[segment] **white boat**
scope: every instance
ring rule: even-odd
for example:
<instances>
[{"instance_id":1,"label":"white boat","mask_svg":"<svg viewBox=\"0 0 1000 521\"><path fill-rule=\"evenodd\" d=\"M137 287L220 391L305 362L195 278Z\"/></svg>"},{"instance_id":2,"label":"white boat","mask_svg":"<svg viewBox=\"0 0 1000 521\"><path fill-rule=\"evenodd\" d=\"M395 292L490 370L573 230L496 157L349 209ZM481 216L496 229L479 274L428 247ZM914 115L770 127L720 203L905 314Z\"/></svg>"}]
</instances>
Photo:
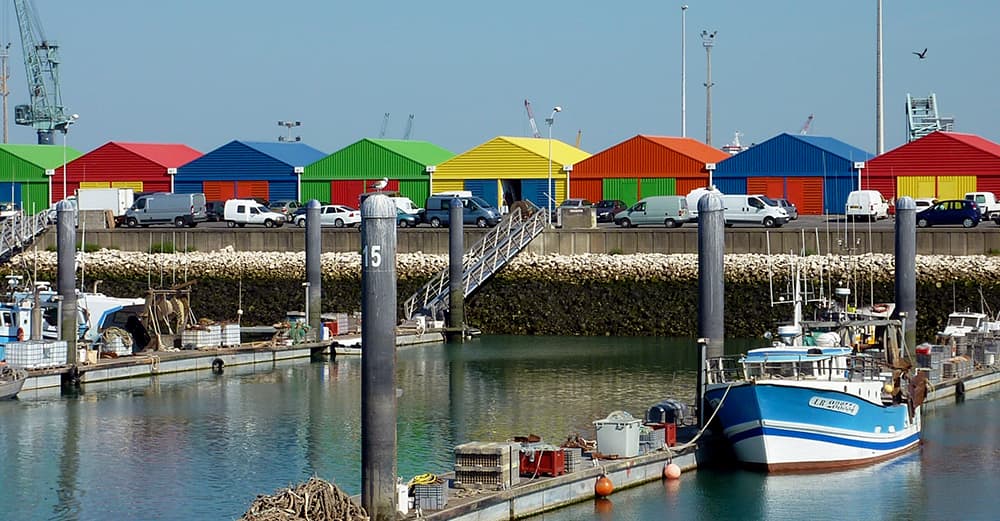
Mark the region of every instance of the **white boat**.
<instances>
[{"instance_id":1,"label":"white boat","mask_svg":"<svg viewBox=\"0 0 1000 521\"><path fill-rule=\"evenodd\" d=\"M900 323L883 318L844 316L833 322L807 322L802 320L802 298L796 297L794 324L779 329L780 340L774 346L750 350L745 356L709 360L704 400L717 417L723 433L730 442L738 459L745 465L769 471L816 470L857 466L890 458L919 446L921 427L920 405L925 393L922 376L907 381L908 367L898 354L902 341ZM796 292L799 296L799 274L793 275Z\"/></svg>"},{"instance_id":2,"label":"white boat","mask_svg":"<svg viewBox=\"0 0 1000 521\"><path fill-rule=\"evenodd\" d=\"M22 369L13 368L0 361L0 400L12 398L16 396L20 391L24 383L28 373Z\"/></svg>"}]
</instances>

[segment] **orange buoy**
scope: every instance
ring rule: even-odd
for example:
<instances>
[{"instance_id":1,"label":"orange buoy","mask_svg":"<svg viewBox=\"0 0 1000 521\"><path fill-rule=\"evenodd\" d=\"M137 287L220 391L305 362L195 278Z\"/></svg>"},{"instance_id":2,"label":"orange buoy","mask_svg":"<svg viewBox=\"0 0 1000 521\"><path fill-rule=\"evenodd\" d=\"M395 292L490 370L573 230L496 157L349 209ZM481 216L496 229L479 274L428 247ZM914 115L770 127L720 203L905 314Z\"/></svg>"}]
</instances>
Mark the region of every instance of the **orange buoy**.
<instances>
[{"instance_id":1,"label":"orange buoy","mask_svg":"<svg viewBox=\"0 0 1000 521\"><path fill-rule=\"evenodd\" d=\"M680 477L682 472L680 468L677 464L673 463L668 463L664 468L664 476L669 480L675 480Z\"/></svg>"},{"instance_id":2,"label":"orange buoy","mask_svg":"<svg viewBox=\"0 0 1000 521\"><path fill-rule=\"evenodd\" d=\"M613 492L614 488L612 480L606 475L602 474L598 478L595 484L595 494L600 497L604 497L608 496Z\"/></svg>"}]
</instances>

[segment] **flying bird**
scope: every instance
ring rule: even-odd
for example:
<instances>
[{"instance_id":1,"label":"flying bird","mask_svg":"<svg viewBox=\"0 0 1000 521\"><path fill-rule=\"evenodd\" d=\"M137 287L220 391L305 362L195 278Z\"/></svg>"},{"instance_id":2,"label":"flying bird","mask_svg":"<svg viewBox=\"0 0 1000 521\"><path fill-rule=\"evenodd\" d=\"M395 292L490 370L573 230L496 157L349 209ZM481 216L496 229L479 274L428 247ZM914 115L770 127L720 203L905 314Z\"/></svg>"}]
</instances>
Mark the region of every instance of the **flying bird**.
<instances>
[{"instance_id":1,"label":"flying bird","mask_svg":"<svg viewBox=\"0 0 1000 521\"><path fill-rule=\"evenodd\" d=\"M925 59L926 55L928 49L926 48L921 52L917 52L915 51L911 53L915 54L920 60Z\"/></svg>"},{"instance_id":2,"label":"flying bird","mask_svg":"<svg viewBox=\"0 0 1000 521\"><path fill-rule=\"evenodd\" d=\"M388 184L388 179L384 177L380 180L376 181L372 186L373 189L379 191L383 190Z\"/></svg>"}]
</instances>

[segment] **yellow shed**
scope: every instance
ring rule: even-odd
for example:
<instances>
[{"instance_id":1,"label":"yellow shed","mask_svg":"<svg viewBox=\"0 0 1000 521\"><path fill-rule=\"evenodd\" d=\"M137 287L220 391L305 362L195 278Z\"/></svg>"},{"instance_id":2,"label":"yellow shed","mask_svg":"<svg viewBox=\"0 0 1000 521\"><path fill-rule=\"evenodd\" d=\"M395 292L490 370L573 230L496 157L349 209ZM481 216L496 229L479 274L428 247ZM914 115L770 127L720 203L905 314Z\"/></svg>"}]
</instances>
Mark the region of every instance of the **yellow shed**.
<instances>
[{"instance_id":1,"label":"yellow shed","mask_svg":"<svg viewBox=\"0 0 1000 521\"><path fill-rule=\"evenodd\" d=\"M590 156L589 153L555 139L499 136L435 166L431 175L431 193L462 190L468 191L499 207L520 200L529 200L543 208L549 205L549 193L554 193L553 205L557 205L566 198L566 181L572 165ZM547 187L550 173L553 185L551 189Z\"/></svg>"}]
</instances>

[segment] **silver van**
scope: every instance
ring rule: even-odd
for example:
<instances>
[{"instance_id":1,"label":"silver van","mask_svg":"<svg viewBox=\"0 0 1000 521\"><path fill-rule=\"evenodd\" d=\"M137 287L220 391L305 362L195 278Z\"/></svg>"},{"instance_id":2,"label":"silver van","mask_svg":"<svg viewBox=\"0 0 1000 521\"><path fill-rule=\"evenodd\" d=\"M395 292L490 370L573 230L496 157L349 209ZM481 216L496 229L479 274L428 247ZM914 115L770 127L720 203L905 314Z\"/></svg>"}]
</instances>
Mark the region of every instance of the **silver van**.
<instances>
[{"instance_id":1,"label":"silver van","mask_svg":"<svg viewBox=\"0 0 1000 521\"><path fill-rule=\"evenodd\" d=\"M680 227L690 219L687 200L684 196L670 195L654 196L643 198L627 209L615 215L614 223L624 228L635 227L641 225L661 225L671 228Z\"/></svg>"},{"instance_id":2,"label":"silver van","mask_svg":"<svg viewBox=\"0 0 1000 521\"><path fill-rule=\"evenodd\" d=\"M154 193L142 196L136 199L131 207L125 212L124 221L126 225L133 228L139 226L145 227L154 224L172 224L177 227L195 227L199 223L207 221L205 194L201 193L188 194Z\"/></svg>"},{"instance_id":3,"label":"silver van","mask_svg":"<svg viewBox=\"0 0 1000 521\"><path fill-rule=\"evenodd\" d=\"M764 195L756 194L754 195L723 195L722 197L725 208L724 212L725 226L731 226L738 223L758 224L768 228L779 227L789 222L789 215L784 209L779 207L777 202Z\"/></svg>"}]
</instances>

